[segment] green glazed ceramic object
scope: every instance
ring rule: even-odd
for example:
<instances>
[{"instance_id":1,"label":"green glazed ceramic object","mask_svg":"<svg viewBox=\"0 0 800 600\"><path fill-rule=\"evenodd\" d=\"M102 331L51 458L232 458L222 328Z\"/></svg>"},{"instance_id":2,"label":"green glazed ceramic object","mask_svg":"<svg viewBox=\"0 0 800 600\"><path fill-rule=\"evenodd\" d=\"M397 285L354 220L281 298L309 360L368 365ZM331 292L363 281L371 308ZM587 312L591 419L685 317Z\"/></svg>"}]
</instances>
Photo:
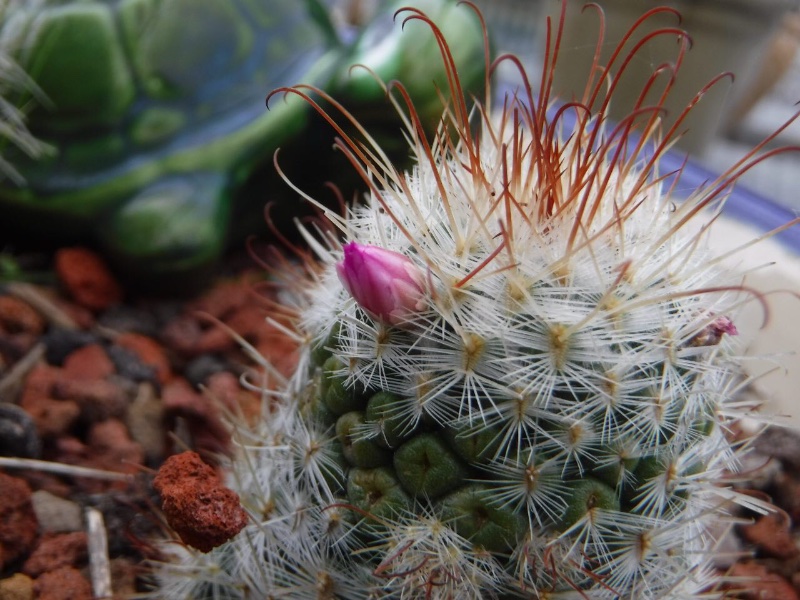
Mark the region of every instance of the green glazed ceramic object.
<instances>
[{"instance_id":1,"label":"green glazed ceramic object","mask_svg":"<svg viewBox=\"0 0 800 600\"><path fill-rule=\"evenodd\" d=\"M55 150L37 160L12 147L1 150L25 180L23 184L8 178L0 182L0 221L7 232L62 242L87 239L97 242L122 271L155 279L195 272L215 262L228 242L231 229L248 230L247 224L230 222L248 201L262 207L266 197L242 198L241 187L257 169L271 169L274 150L305 135L311 119L307 105L295 98L274 99L266 110L264 97L276 87L307 82L349 99L365 111L393 113L382 88L351 65L363 62L385 79L439 80L446 90L444 69L435 44L415 42L414 36L393 34L402 27L391 18L399 5L384 3L375 19L349 45L341 42L324 6L316 0L43 0L39 2L18 2L5 12L0 28L0 41L17 49L13 56L48 101L18 100L34 106L27 117L31 132ZM482 37L475 13L451 0L426 0L414 3L441 16L462 65L462 79L477 88L483 84Z\"/></svg>"}]
</instances>

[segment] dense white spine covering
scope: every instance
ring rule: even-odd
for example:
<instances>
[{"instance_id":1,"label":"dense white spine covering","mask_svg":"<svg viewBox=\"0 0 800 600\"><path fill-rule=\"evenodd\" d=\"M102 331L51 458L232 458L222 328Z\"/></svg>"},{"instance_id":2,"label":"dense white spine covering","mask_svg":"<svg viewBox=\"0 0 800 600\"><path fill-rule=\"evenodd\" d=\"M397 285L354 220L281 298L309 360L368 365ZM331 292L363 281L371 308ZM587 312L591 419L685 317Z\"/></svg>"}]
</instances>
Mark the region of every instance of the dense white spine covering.
<instances>
[{"instance_id":1,"label":"dense white spine covering","mask_svg":"<svg viewBox=\"0 0 800 600\"><path fill-rule=\"evenodd\" d=\"M728 425L748 411L733 395L740 375L731 337L736 310L748 294L706 249L705 231L690 234L688 226L734 181L722 179L678 204L656 169L663 146L655 113L641 114L642 144L625 129L611 129L603 115L576 108L575 126L545 117L546 103L524 95L526 102L511 96L497 111L477 104L468 123L465 107L455 101L432 147L419 137L411 117L407 136L418 163L409 173L399 174L377 148L347 138L340 144L371 185L369 198L343 215L326 215L348 241L396 252L412 261L424 276L424 302L402 322L385 323L366 312L348 293L336 273L343 247L329 231L305 232L316 257L302 283L288 275L297 336L306 341L292 381L265 392L265 418L255 425L236 424L231 479L253 521L239 536L206 555L189 552L157 569L160 598L508 598L632 600L720 597L709 565L716 542L708 525L726 517L731 500L757 506L722 483L737 467L737 452L729 439ZM460 444L477 446L471 459L459 454L452 463L466 474L446 492L414 491L405 479L409 441L420 439L450 456ZM341 410L327 423L318 409L335 381L354 394L390 393L392 400L376 414L371 406ZM398 499L374 511L359 506L354 473L375 478L383 495ZM491 538L462 525L461 506L477 506L500 533ZM364 468L350 447L369 443L373 455L394 452L392 460Z\"/></svg>"}]
</instances>

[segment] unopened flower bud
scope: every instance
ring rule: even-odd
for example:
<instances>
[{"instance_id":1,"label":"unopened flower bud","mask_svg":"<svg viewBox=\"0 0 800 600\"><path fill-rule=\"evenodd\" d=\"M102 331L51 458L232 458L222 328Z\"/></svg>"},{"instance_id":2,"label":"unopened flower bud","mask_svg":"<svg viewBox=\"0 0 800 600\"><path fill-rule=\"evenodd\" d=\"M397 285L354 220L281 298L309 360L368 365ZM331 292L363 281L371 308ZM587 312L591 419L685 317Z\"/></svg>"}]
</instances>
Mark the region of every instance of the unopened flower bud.
<instances>
[{"instance_id":1,"label":"unopened flower bud","mask_svg":"<svg viewBox=\"0 0 800 600\"><path fill-rule=\"evenodd\" d=\"M374 246L350 242L343 247L344 259L336 265L339 278L347 290L360 306L375 318L392 325L403 323L414 313L423 310L425 306L423 289L424 277L422 272L410 259L399 253Z\"/></svg>"},{"instance_id":2,"label":"unopened flower bud","mask_svg":"<svg viewBox=\"0 0 800 600\"><path fill-rule=\"evenodd\" d=\"M733 336L738 335L738 331L731 319L725 316L719 316L706 326L690 340L688 345L696 347L705 346L711 346L719 344L724 333Z\"/></svg>"}]
</instances>

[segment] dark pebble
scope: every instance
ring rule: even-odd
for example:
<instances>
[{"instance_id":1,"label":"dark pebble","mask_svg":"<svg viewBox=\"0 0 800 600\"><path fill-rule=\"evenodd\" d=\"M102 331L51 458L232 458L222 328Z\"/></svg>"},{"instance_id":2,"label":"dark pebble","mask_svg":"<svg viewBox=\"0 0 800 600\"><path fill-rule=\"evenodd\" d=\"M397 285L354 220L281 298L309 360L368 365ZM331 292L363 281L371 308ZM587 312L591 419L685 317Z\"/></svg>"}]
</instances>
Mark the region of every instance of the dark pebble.
<instances>
[{"instance_id":1,"label":"dark pebble","mask_svg":"<svg viewBox=\"0 0 800 600\"><path fill-rule=\"evenodd\" d=\"M169 322L176 318L183 313L185 309L184 305L178 302L166 301L162 301L153 305L150 309L160 326ZM160 334L161 330L157 333Z\"/></svg>"},{"instance_id":2,"label":"dark pebble","mask_svg":"<svg viewBox=\"0 0 800 600\"><path fill-rule=\"evenodd\" d=\"M37 458L41 451L41 442L33 420L27 412L17 405L4 402L0 402L0 456L31 458Z\"/></svg>"},{"instance_id":3,"label":"dark pebble","mask_svg":"<svg viewBox=\"0 0 800 600\"><path fill-rule=\"evenodd\" d=\"M42 338L42 342L46 345L45 357L48 363L52 365L61 366L68 355L75 350L79 348L99 341L99 337L92 333L86 331L55 328L46 333Z\"/></svg>"},{"instance_id":4,"label":"dark pebble","mask_svg":"<svg viewBox=\"0 0 800 600\"><path fill-rule=\"evenodd\" d=\"M117 374L124 378L134 382L150 382L158 386L158 379L155 367L146 364L141 361L137 354L125 348L118 346L110 345L106 351L116 370Z\"/></svg>"},{"instance_id":5,"label":"dark pebble","mask_svg":"<svg viewBox=\"0 0 800 600\"><path fill-rule=\"evenodd\" d=\"M188 363L184 370L184 377L195 387L205 384L208 379L213 375L219 372L229 370L230 368L229 364L223 359L214 355L201 355Z\"/></svg>"}]
</instances>

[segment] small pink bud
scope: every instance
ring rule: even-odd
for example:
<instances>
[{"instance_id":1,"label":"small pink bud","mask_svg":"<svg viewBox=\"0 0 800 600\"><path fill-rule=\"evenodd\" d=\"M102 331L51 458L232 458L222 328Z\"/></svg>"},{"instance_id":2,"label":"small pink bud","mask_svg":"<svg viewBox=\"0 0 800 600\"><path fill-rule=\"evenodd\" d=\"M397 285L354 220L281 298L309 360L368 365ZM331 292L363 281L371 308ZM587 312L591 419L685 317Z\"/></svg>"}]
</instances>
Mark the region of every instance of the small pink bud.
<instances>
[{"instance_id":1,"label":"small pink bud","mask_svg":"<svg viewBox=\"0 0 800 600\"><path fill-rule=\"evenodd\" d=\"M732 336L738 335L738 331L731 319L725 316L719 316L712 321L690 340L689 345L697 347L702 346L710 346L719 344L724 334Z\"/></svg>"},{"instance_id":2,"label":"small pink bud","mask_svg":"<svg viewBox=\"0 0 800 600\"><path fill-rule=\"evenodd\" d=\"M336 265L337 273L343 285L360 306L375 318L392 325L396 325L405 321L414 313L423 310L425 306L423 289L424 277L420 269L408 258L402 254L375 246L351 242L344 245L344 259Z\"/></svg>"}]
</instances>

